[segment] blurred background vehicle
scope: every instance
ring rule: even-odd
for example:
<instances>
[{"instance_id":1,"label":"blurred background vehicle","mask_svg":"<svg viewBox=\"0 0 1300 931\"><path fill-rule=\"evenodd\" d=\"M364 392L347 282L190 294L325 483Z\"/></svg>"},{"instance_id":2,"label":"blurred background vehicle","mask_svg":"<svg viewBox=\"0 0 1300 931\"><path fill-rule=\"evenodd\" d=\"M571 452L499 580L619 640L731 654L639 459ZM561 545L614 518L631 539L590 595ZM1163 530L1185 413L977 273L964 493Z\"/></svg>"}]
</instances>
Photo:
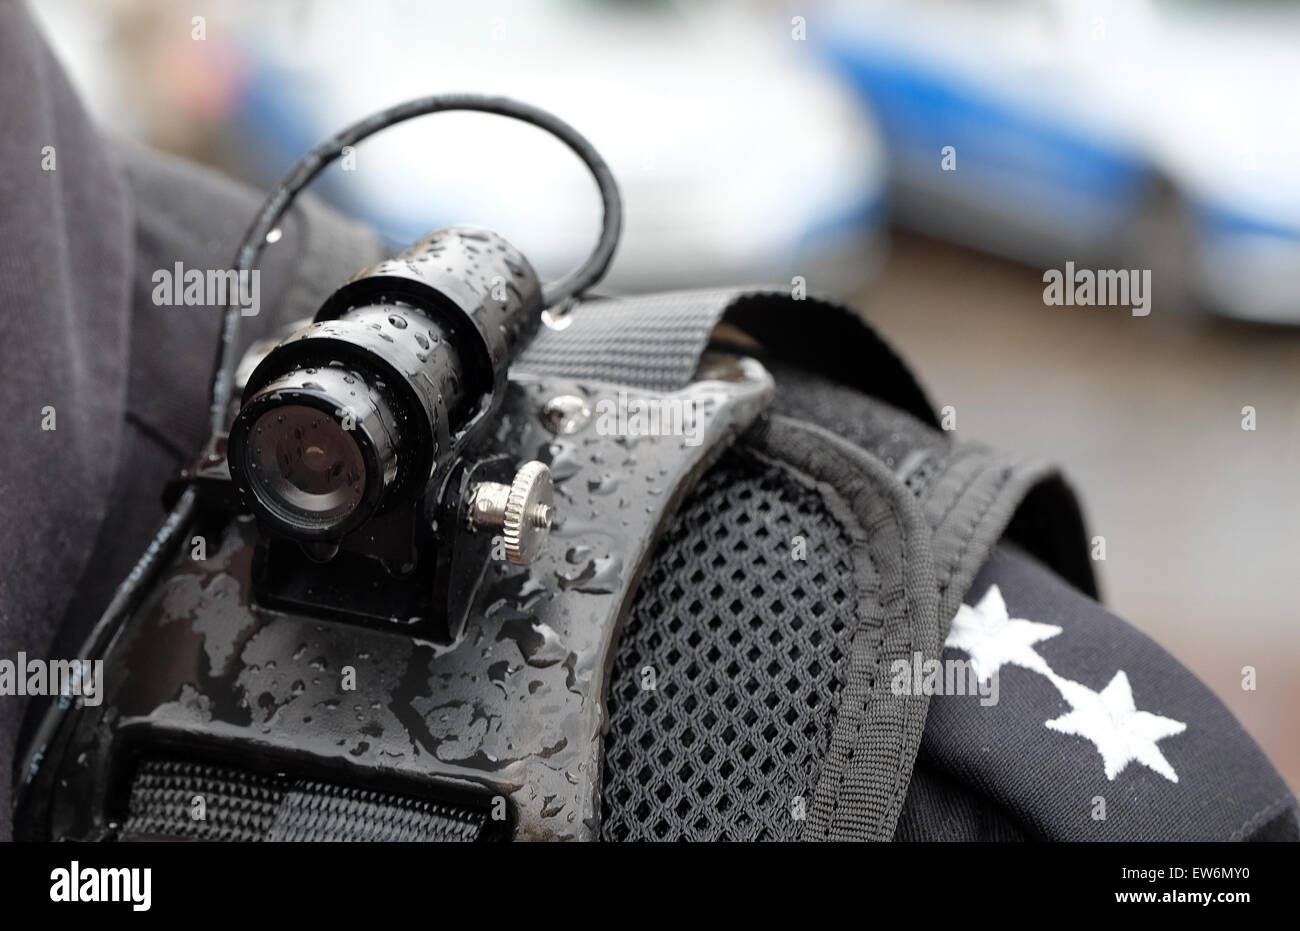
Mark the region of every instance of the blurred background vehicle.
<instances>
[{"instance_id":1,"label":"blurred background vehicle","mask_svg":"<svg viewBox=\"0 0 1300 931\"><path fill-rule=\"evenodd\" d=\"M1182 280L1192 300L1214 311L1255 320L1300 323L1300 115L1291 98L1300 82L1300 7L1275 2L1155 3L1145 0L1022 0L982 3L948 0L836 4L823 42L832 61L877 113L888 150L896 219L910 228L974 248L1038 265L1057 266L1067 259L1107 267L1162 267ZM954 155L946 171L938 165L945 150Z\"/></svg>"},{"instance_id":2,"label":"blurred background vehicle","mask_svg":"<svg viewBox=\"0 0 1300 931\"><path fill-rule=\"evenodd\" d=\"M1080 490L1107 557L1097 565L1108 604L1188 664L1236 712L1295 787L1300 789L1300 745L1290 713L1300 705L1300 600L1292 583L1300 551L1300 327L1300 285L1300 111L1288 97L1300 83L1300 8L1282 2L1147 2L1143 0L850 0L670 2L518 0L460 3L205 0L198 8L165 0L35 0L32 5L94 114L106 127L266 186L312 144L367 112L408 97L448 90L498 91L551 109L587 134L608 158L626 195L626 233L607 285L626 291L805 277L810 289L845 296L916 366L937 405L953 405L962 435L1062 462ZM527 127L476 115L451 115L394 129L357 151L354 171L334 165L313 189L400 245L448 223L472 222L498 229L554 276L579 259L595 234L596 192L564 149ZM1045 306L1042 274L1071 260L1079 267L1153 270L1151 316L1109 307ZM1244 408L1254 411L1258 429L1242 429ZM1255 669L1257 689L1242 687L1246 666Z\"/></svg>"}]
</instances>

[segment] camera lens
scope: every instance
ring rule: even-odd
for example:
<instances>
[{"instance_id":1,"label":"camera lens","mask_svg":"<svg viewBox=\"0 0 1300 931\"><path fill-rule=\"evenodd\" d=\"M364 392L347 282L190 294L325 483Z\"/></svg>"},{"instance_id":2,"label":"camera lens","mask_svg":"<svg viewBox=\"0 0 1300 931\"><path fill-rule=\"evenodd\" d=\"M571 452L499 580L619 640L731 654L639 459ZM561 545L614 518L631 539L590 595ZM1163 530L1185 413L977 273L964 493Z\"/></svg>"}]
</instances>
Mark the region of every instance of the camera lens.
<instances>
[{"instance_id":1,"label":"camera lens","mask_svg":"<svg viewBox=\"0 0 1300 931\"><path fill-rule=\"evenodd\" d=\"M264 505L290 522L332 525L347 517L362 500L366 482L365 462L356 442L337 420L314 408L299 404L287 404L267 410L253 425L247 450L248 475L252 489Z\"/></svg>"},{"instance_id":2,"label":"camera lens","mask_svg":"<svg viewBox=\"0 0 1300 931\"><path fill-rule=\"evenodd\" d=\"M374 537L360 532L369 519L416 504L480 433L505 395L507 367L540 320L541 286L525 258L497 235L468 228L435 232L399 256L365 270L338 289L319 309L313 322L281 341L250 373L228 437L227 454L231 477L242 499L269 533L303 543L348 545L354 548L374 545Z\"/></svg>"},{"instance_id":3,"label":"camera lens","mask_svg":"<svg viewBox=\"0 0 1300 931\"><path fill-rule=\"evenodd\" d=\"M400 445L397 418L376 377L343 365L293 367L251 393L231 429L228 452L232 475L257 513L282 533L301 540L338 540L384 506L386 497L398 478Z\"/></svg>"}]
</instances>

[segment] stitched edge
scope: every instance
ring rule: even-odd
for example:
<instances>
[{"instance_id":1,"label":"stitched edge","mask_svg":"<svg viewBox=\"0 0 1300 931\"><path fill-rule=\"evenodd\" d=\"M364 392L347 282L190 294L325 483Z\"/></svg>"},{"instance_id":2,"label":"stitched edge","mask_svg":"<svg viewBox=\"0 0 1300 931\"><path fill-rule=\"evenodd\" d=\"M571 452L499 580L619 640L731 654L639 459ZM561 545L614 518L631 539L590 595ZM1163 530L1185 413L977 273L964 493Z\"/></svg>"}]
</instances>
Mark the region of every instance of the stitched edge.
<instances>
[{"instance_id":1,"label":"stitched edge","mask_svg":"<svg viewBox=\"0 0 1300 931\"><path fill-rule=\"evenodd\" d=\"M879 699L880 667L891 631L905 635L897 650L938 655L937 589L929 556L929 526L916 501L877 458L822 428L775 414L747 437L749 449L777 463L824 494L829 509L843 525L852 542L859 593L859 628L855 631L848 672L825 763L815 791L803 839L891 839L902 807L929 705L927 696L907 696L897 716L882 720L874 699ZM850 764L859 758L864 730L873 723L894 725L879 732L886 739L896 735L894 742L875 753L882 769L893 773L881 796L879 812L862 803L851 811L849 786ZM898 559L887 580L878 567L888 564L880 535L887 522ZM839 488L832 472L862 484L852 488ZM789 433L812 443L778 444ZM861 501L864 494L870 496L871 511ZM885 606L896 595L898 606ZM886 580L895 591L886 591Z\"/></svg>"},{"instance_id":2,"label":"stitched edge","mask_svg":"<svg viewBox=\"0 0 1300 931\"><path fill-rule=\"evenodd\" d=\"M1011 469L1000 469L1000 474L994 483L989 497L976 511L965 530L958 533L959 546L951 562L944 565L943 579L938 582L940 593L945 594L954 582L957 570L963 563L965 557L978 531L983 525L989 513L1000 500L1011 479ZM989 473L983 472L980 477ZM940 574L936 568L936 576Z\"/></svg>"}]
</instances>

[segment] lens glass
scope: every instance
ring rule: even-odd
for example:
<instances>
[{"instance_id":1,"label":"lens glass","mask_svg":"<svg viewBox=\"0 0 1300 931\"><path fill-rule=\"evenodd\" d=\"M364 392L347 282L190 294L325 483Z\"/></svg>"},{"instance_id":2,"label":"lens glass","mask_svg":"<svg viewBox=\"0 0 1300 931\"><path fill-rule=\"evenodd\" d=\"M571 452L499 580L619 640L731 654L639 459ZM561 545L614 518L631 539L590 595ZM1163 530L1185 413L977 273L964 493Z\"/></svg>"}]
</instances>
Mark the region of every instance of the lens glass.
<instances>
[{"instance_id":1,"label":"lens glass","mask_svg":"<svg viewBox=\"0 0 1300 931\"><path fill-rule=\"evenodd\" d=\"M275 407L260 416L252 428L246 455L250 485L264 505L282 517L287 523L316 528L342 522L362 500L366 484L366 467L361 451L351 433L329 415L307 405L289 404Z\"/></svg>"}]
</instances>

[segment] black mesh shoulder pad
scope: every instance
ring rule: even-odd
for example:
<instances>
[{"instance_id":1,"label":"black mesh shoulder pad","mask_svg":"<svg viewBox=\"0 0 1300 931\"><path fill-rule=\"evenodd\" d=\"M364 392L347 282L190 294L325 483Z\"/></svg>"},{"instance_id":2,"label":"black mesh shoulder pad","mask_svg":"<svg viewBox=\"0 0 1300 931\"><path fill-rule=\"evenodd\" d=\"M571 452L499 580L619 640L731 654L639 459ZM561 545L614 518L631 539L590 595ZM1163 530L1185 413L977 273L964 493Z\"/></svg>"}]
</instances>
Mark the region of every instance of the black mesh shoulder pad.
<instances>
[{"instance_id":1,"label":"black mesh shoulder pad","mask_svg":"<svg viewBox=\"0 0 1300 931\"><path fill-rule=\"evenodd\" d=\"M891 695L881 674L896 662L937 659L951 619L997 540L1008 534L1089 595L1095 590L1079 509L1060 475L1049 466L958 443L941 429L923 392L909 371L861 317L832 302L755 289L680 293L594 302L576 308L561 330L542 333L522 362L530 369L670 389L690 380L706 347L720 338L760 357L777 378L773 410L750 429L696 489L662 540L627 621L611 678L611 727L605 754L603 837L889 839L896 830L925 723L928 695Z\"/></svg>"}]
</instances>

